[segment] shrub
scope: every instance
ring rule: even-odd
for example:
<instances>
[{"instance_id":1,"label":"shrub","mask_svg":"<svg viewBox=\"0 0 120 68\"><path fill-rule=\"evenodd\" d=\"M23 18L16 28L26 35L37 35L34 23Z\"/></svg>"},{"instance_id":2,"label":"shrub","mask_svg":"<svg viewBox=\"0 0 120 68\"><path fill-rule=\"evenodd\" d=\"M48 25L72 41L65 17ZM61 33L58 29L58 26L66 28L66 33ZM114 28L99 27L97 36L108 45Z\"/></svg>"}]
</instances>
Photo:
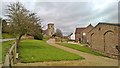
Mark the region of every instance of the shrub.
<instances>
[{"instance_id":1,"label":"shrub","mask_svg":"<svg viewBox=\"0 0 120 68\"><path fill-rule=\"evenodd\" d=\"M43 40L43 35L41 33L37 33L34 35L34 39L41 40Z\"/></svg>"},{"instance_id":2,"label":"shrub","mask_svg":"<svg viewBox=\"0 0 120 68\"><path fill-rule=\"evenodd\" d=\"M55 41L57 42L61 42L62 41L60 37L55 37Z\"/></svg>"},{"instance_id":3,"label":"shrub","mask_svg":"<svg viewBox=\"0 0 120 68\"><path fill-rule=\"evenodd\" d=\"M43 38L45 41L50 39L50 37L49 36L45 36L44 34Z\"/></svg>"}]
</instances>

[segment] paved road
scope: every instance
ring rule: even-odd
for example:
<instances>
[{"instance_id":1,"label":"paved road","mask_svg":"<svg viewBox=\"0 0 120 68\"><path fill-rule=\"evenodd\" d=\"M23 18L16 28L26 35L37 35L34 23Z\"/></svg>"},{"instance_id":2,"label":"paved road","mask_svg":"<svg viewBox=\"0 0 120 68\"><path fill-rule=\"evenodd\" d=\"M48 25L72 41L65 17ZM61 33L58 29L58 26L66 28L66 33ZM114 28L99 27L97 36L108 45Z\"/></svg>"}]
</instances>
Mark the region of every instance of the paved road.
<instances>
[{"instance_id":1,"label":"paved road","mask_svg":"<svg viewBox=\"0 0 120 68\"><path fill-rule=\"evenodd\" d=\"M15 38L11 38L9 39L0 39L0 42L10 41L11 40L15 40Z\"/></svg>"},{"instance_id":2,"label":"paved road","mask_svg":"<svg viewBox=\"0 0 120 68\"><path fill-rule=\"evenodd\" d=\"M56 44L55 45L55 40L53 39L51 39L46 42L52 46L59 48L72 53L79 55L85 58L85 60L80 60L66 61L54 61L44 62L30 63L19 63L14 66L118 66L118 61L117 60L104 57L92 55L87 53L81 52L77 50L76 50L66 47Z\"/></svg>"}]
</instances>

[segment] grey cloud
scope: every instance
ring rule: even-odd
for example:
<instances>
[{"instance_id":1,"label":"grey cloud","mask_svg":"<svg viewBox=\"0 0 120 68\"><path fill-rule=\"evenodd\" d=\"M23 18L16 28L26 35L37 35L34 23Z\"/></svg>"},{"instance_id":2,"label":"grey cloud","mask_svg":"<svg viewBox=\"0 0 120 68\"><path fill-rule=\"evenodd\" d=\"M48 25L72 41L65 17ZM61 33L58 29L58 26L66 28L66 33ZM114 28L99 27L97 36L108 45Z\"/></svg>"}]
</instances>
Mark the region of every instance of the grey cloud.
<instances>
[{"instance_id":1,"label":"grey cloud","mask_svg":"<svg viewBox=\"0 0 120 68\"><path fill-rule=\"evenodd\" d=\"M22 3L26 6L25 7L37 13L43 20L42 24L46 26L47 23L50 22L54 22L54 23L56 27L56 28L60 28L65 35L70 33L74 31L75 31L76 26L77 27L84 27L88 25L90 22L93 25L95 25L100 22L102 21L109 22L117 22L117 16L115 15L119 14L117 12L117 7L116 2L114 3L107 3L110 1L106 1L102 0L103 1L96 0L94 3L90 2L38 2Z\"/></svg>"},{"instance_id":2,"label":"grey cloud","mask_svg":"<svg viewBox=\"0 0 120 68\"><path fill-rule=\"evenodd\" d=\"M47 10L48 13L46 14L44 15L43 13L43 17L48 20L48 22L51 21L53 21L55 24L57 28L61 28L63 30L64 34L69 33L74 31L75 27L81 26L82 27L86 26L90 23L93 23L91 24L95 25L100 22L102 21L109 22L111 21L112 22L116 21L117 19L116 20L117 16L116 18L117 12L116 13L117 9L116 7L118 6L114 3L110 3L108 7L108 5L103 7L101 10L93 10L95 6L91 4L93 3L85 2L75 2L73 3L69 2L57 3L59 2L55 3L57 2L52 3L46 2L48 3L39 3L39 6L42 6L38 8L44 8L45 12L45 14ZM46 15L48 16L45 16Z\"/></svg>"}]
</instances>

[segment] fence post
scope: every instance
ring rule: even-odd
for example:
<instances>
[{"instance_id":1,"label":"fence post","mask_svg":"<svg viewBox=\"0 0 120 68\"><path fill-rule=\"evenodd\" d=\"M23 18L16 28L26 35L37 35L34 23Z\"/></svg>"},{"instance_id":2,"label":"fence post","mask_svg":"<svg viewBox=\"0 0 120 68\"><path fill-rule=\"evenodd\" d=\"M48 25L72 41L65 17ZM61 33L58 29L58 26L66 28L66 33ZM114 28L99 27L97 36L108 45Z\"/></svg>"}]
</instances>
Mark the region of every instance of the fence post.
<instances>
[{"instance_id":1,"label":"fence post","mask_svg":"<svg viewBox=\"0 0 120 68\"><path fill-rule=\"evenodd\" d=\"M3 65L3 68L10 68L10 62L9 57L9 53L7 53L5 59L5 61Z\"/></svg>"},{"instance_id":2,"label":"fence post","mask_svg":"<svg viewBox=\"0 0 120 68\"><path fill-rule=\"evenodd\" d=\"M13 62L15 65L16 61L16 51L17 47L15 42L14 46L15 45L14 49L13 52L14 50L13 58Z\"/></svg>"},{"instance_id":3,"label":"fence post","mask_svg":"<svg viewBox=\"0 0 120 68\"><path fill-rule=\"evenodd\" d=\"M12 65L16 63L17 63L16 57L17 51L17 47L16 43L17 42L13 43L11 47L6 54L5 60L3 65L2 68L11 68Z\"/></svg>"}]
</instances>

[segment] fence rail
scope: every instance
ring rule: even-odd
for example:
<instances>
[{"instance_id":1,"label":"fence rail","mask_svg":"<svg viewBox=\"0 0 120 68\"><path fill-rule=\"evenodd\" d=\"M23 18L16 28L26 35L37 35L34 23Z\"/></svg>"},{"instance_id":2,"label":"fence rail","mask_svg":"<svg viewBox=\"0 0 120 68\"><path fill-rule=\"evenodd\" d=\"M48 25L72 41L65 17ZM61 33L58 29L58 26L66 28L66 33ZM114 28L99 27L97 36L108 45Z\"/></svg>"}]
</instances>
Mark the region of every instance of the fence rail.
<instances>
[{"instance_id":1,"label":"fence rail","mask_svg":"<svg viewBox=\"0 0 120 68\"><path fill-rule=\"evenodd\" d=\"M14 64L17 62L16 59L17 51L17 47L16 42L14 43L13 44L6 54L5 60L3 66L3 68L11 68L13 65Z\"/></svg>"}]
</instances>

